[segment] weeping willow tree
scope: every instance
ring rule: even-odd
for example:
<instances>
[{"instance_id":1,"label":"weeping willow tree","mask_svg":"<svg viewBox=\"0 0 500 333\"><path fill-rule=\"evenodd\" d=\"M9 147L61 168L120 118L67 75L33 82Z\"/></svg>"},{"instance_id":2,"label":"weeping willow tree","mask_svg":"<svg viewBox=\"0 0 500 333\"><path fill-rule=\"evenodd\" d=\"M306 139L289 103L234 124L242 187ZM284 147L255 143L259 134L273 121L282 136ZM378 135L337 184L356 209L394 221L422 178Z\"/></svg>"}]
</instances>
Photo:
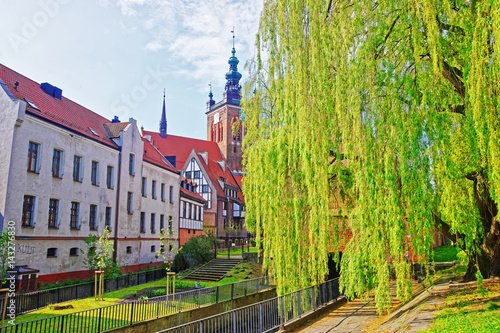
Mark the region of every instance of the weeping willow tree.
<instances>
[{"instance_id":1,"label":"weeping willow tree","mask_svg":"<svg viewBox=\"0 0 500 333\"><path fill-rule=\"evenodd\" d=\"M410 267L405 258L408 254L422 262L428 261L435 232L442 233L466 252L470 259L466 279L500 275L500 227L498 219L498 206L500 190L499 44L496 40L500 34L500 1L332 1L267 0L264 4L257 41L258 55L250 67L250 78L245 85L244 100L246 134L244 144L244 163L247 175L244 184L247 212L247 227L258 235L263 235L265 263L277 278L279 294L325 280L328 253L345 248L341 265L341 283L351 297L373 287L379 310L387 309L390 300L389 281L392 273L396 276L398 297L405 300L409 295Z\"/></svg>"}]
</instances>

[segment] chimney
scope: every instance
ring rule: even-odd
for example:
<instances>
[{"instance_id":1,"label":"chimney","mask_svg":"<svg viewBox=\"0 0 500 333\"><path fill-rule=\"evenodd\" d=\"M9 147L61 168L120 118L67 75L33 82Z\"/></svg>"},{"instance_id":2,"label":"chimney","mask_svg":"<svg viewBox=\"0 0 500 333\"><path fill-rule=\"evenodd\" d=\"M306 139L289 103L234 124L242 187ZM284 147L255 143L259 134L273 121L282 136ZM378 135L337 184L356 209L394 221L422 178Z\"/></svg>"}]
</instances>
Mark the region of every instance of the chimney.
<instances>
[{"instance_id":1,"label":"chimney","mask_svg":"<svg viewBox=\"0 0 500 333\"><path fill-rule=\"evenodd\" d=\"M198 156L201 156L205 163L206 164L208 165L208 152L206 151L201 152L197 153L200 155Z\"/></svg>"},{"instance_id":2,"label":"chimney","mask_svg":"<svg viewBox=\"0 0 500 333\"><path fill-rule=\"evenodd\" d=\"M224 159L222 160L217 161L219 165L225 173L225 161Z\"/></svg>"}]
</instances>

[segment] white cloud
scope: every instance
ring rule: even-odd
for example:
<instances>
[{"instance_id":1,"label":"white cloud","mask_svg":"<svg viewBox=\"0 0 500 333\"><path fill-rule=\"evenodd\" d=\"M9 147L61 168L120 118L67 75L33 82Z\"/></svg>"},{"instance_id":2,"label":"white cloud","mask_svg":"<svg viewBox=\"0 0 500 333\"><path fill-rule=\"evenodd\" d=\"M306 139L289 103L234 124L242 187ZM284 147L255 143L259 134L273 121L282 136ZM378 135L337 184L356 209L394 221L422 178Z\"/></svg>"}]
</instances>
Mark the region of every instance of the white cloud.
<instances>
[{"instance_id":1,"label":"white cloud","mask_svg":"<svg viewBox=\"0 0 500 333\"><path fill-rule=\"evenodd\" d=\"M227 59L231 56L232 38L231 30L235 27L235 47L237 52L236 56L240 59L239 69L242 73L244 60L254 56L254 43L261 11L263 5L261 0L201 0L197 1L189 0L114 0L116 5L120 10L122 15L128 18L123 23L131 30L138 26L146 35L148 40L145 42L144 49L150 52L161 52L168 51L169 55L187 64L190 69L176 73L196 79L198 88L206 91L206 85L210 80L219 85L224 85L224 74L228 69L227 62L220 59ZM103 2L108 2L113 0L99 0Z\"/></svg>"}]
</instances>

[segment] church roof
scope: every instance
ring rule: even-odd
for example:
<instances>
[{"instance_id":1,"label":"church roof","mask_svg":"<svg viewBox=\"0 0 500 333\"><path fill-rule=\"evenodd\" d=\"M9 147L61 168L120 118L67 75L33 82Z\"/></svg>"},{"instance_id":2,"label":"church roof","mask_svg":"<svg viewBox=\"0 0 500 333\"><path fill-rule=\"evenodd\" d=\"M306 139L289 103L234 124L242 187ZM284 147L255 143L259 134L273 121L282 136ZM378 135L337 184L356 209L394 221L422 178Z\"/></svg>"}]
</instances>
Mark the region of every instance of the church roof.
<instances>
[{"instance_id":1,"label":"church roof","mask_svg":"<svg viewBox=\"0 0 500 333\"><path fill-rule=\"evenodd\" d=\"M222 154L216 142L178 136L169 134L166 138L162 138L158 132L143 131L143 135L151 135L151 140L164 156L176 156L176 168L181 170L193 148L198 153L206 151L208 153L209 157L218 160L223 159Z\"/></svg>"}]
</instances>

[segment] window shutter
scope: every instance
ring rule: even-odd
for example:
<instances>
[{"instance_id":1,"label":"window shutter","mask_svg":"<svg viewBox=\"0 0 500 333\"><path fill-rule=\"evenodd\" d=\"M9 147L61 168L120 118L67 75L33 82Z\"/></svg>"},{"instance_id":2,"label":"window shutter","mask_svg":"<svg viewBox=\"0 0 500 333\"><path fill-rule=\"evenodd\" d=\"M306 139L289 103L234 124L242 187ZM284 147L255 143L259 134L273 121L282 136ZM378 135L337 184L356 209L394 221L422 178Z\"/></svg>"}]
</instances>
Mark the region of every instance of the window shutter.
<instances>
[{"instance_id":1,"label":"window shutter","mask_svg":"<svg viewBox=\"0 0 500 333\"><path fill-rule=\"evenodd\" d=\"M65 152L63 151L61 151L60 169L60 177L62 178L64 174L64 167L65 163L64 160L65 162L64 156L65 158Z\"/></svg>"},{"instance_id":2,"label":"window shutter","mask_svg":"<svg viewBox=\"0 0 500 333\"><path fill-rule=\"evenodd\" d=\"M33 216L32 220L33 222L32 227L35 227L36 222L37 218L38 206L38 197L34 197L33 212Z\"/></svg>"},{"instance_id":3,"label":"window shutter","mask_svg":"<svg viewBox=\"0 0 500 333\"><path fill-rule=\"evenodd\" d=\"M60 225L61 216L60 218L61 213L60 215L61 207L61 203L62 202L58 201L57 213L57 217L56 226L58 229Z\"/></svg>"},{"instance_id":4,"label":"window shutter","mask_svg":"<svg viewBox=\"0 0 500 333\"><path fill-rule=\"evenodd\" d=\"M84 177L84 169L85 171L84 164L84 159L85 158L81 157L80 164L79 169L80 167L80 177L79 181L82 182Z\"/></svg>"},{"instance_id":5,"label":"window shutter","mask_svg":"<svg viewBox=\"0 0 500 333\"><path fill-rule=\"evenodd\" d=\"M100 186L100 164L98 161L97 166L97 171L96 169L97 175L96 173L97 186Z\"/></svg>"},{"instance_id":6,"label":"window shutter","mask_svg":"<svg viewBox=\"0 0 500 333\"><path fill-rule=\"evenodd\" d=\"M42 153L43 145L41 144L39 144L38 152L36 160L36 172L39 173L40 173L41 166L42 160Z\"/></svg>"}]
</instances>

